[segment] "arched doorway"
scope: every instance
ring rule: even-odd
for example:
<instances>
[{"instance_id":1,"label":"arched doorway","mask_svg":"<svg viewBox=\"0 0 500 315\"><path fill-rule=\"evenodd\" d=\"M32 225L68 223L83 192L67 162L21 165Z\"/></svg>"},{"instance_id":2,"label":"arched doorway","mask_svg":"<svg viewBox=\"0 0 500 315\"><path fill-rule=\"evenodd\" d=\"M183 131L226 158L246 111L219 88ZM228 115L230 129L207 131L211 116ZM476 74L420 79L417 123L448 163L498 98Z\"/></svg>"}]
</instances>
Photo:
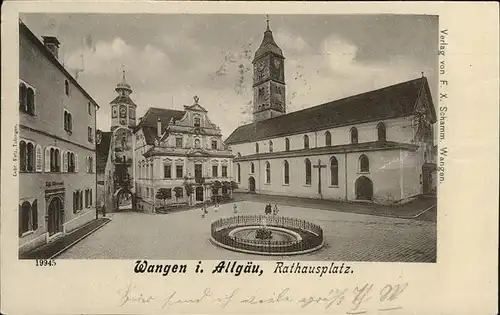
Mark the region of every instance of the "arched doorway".
<instances>
[{"instance_id":1,"label":"arched doorway","mask_svg":"<svg viewBox=\"0 0 500 315\"><path fill-rule=\"evenodd\" d=\"M254 177L250 176L252 177L249 177L249 191L251 192L255 192L255 181Z\"/></svg>"},{"instance_id":2,"label":"arched doorway","mask_svg":"<svg viewBox=\"0 0 500 315\"><path fill-rule=\"evenodd\" d=\"M204 194L204 190L202 186L197 186L199 187L196 187L195 191L196 201L204 201L203 194Z\"/></svg>"},{"instance_id":3,"label":"arched doorway","mask_svg":"<svg viewBox=\"0 0 500 315\"><path fill-rule=\"evenodd\" d=\"M63 231L63 210L64 212L62 200L58 197L54 197L51 201L48 208L47 213L48 211L48 217L47 228L50 236Z\"/></svg>"},{"instance_id":4,"label":"arched doorway","mask_svg":"<svg viewBox=\"0 0 500 315\"><path fill-rule=\"evenodd\" d=\"M132 194L129 189L124 188L120 188L116 193L116 206L117 210L121 211L126 210L131 210L133 207L133 198Z\"/></svg>"},{"instance_id":5,"label":"arched doorway","mask_svg":"<svg viewBox=\"0 0 500 315\"><path fill-rule=\"evenodd\" d=\"M356 199L359 200L372 200L373 198L373 183L368 177L362 176L356 180L355 185L355 189Z\"/></svg>"}]
</instances>

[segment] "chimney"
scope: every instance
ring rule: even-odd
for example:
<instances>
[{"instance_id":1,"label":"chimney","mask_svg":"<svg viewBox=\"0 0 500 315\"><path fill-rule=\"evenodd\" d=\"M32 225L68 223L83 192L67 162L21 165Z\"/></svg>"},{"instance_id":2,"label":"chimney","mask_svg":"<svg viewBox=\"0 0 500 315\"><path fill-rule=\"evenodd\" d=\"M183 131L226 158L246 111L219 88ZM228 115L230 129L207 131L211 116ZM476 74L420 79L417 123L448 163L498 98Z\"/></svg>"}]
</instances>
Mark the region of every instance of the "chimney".
<instances>
[{"instance_id":1,"label":"chimney","mask_svg":"<svg viewBox=\"0 0 500 315\"><path fill-rule=\"evenodd\" d=\"M60 43L56 37L50 36L42 36L45 47L58 59L58 57L59 47Z\"/></svg>"},{"instance_id":2,"label":"chimney","mask_svg":"<svg viewBox=\"0 0 500 315\"><path fill-rule=\"evenodd\" d=\"M158 138L160 138L162 134L162 124L160 118L158 118L157 121L157 134Z\"/></svg>"}]
</instances>

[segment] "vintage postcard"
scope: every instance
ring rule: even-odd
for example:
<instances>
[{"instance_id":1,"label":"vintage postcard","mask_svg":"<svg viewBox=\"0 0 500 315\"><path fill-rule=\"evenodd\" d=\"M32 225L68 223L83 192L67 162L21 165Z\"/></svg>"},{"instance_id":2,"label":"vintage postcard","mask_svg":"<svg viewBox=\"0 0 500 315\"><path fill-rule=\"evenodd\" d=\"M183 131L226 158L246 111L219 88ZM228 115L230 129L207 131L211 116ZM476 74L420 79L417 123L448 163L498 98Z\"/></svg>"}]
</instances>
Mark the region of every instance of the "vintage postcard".
<instances>
[{"instance_id":1,"label":"vintage postcard","mask_svg":"<svg viewBox=\"0 0 500 315\"><path fill-rule=\"evenodd\" d=\"M498 210L498 111L499 58L498 5L426 3L293 3L137 2L133 3L51 2L7 3L2 12L2 226L1 312L6 314L195 313L213 314L290 313L369 314L496 314Z\"/></svg>"}]
</instances>

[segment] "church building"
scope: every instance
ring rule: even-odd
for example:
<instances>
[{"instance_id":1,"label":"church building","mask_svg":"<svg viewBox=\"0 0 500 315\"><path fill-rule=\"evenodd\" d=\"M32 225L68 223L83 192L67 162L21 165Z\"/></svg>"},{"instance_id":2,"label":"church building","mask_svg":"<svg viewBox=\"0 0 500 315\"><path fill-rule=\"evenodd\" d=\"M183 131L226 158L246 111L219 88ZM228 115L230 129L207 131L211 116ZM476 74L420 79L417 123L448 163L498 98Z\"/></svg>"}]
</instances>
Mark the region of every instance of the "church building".
<instances>
[{"instance_id":1,"label":"church building","mask_svg":"<svg viewBox=\"0 0 500 315\"><path fill-rule=\"evenodd\" d=\"M268 24L263 40L253 59L253 122L239 127L227 138L226 144L230 145L234 156L234 175L241 191L256 193L347 201L360 201L387 204L402 203L422 194L432 193L435 189L432 177L436 169L433 125L436 121L436 115L427 79L423 76L416 79L319 105L287 114L285 96L286 83L284 78L285 58L282 51L276 43Z\"/></svg>"}]
</instances>

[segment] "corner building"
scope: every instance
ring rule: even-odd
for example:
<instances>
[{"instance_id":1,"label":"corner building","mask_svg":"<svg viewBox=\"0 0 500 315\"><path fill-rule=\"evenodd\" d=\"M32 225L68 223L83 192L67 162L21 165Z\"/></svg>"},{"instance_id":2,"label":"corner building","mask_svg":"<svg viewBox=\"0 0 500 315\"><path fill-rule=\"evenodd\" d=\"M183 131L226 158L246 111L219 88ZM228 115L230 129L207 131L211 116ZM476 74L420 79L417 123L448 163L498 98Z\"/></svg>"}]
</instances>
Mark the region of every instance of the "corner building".
<instances>
[{"instance_id":1,"label":"corner building","mask_svg":"<svg viewBox=\"0 0 500 315\"><path fill-rule=\"evenodd\" d=\"M387 204L402 203L422 194L435 193L435 156L434 138L432 125L436 122L436 115L427 79L423 77L361 94L330 102L287 114L285 104L284 57L282 51L275 42L268 26L253 61L254 84L253 123L238 127L226 140L234 155L234 175L241 191L256 193L347 201L360 201Z\"/></svg>"},{"instance_id":2,"label":"corner building","mask_svg":"<svg viewBox=\"0 0 500 315\"><path fill-rule=\"evenodd\" d=\"M95 169L95 142L96 114L98 105L76 80L67 71L58 59L59 41L54 37L43 37L43 43L28 28L23 22L19 20L19 148L19 252L23 253L59 238L96 218L95 205L96 182Z\"/></svg>"}]
</instances>

